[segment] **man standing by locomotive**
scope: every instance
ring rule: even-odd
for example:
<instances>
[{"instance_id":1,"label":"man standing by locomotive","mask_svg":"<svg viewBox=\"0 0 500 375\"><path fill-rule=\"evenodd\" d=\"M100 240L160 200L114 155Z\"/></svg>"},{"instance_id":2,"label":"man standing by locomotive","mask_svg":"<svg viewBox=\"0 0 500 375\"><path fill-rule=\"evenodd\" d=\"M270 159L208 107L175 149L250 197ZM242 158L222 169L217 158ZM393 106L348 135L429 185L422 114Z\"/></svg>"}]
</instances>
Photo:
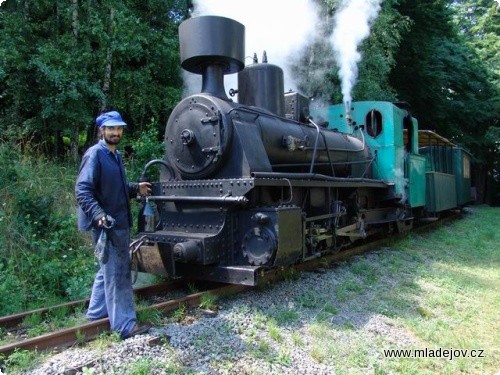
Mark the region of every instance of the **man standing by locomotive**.
<instances>
[{"instance_id":1,"label":"man standing by locomotive","mask_svg":"<svg viewBox=\"0 0 500 375\"><path fill-rule=\"evenodd\" d=\"M132 221L129 200L139 193L144 196L150 193L150 184L146 182L136 184L127 182L121 155L116 148L121 141L126 124L117 110L101 114L96 120L101 139L84 154L75 186L75 192L78 205L78 226L80 230L92 230L93 239L95 245L103 230L107 236L106 256L99 259L100 268L95 277L87 315L88 319L95 320L108 316L112 330L119 332L123 339L145 331L145 327L139 326L136 321L130 267L129 246Z\"/></svg>"}]
</instances>

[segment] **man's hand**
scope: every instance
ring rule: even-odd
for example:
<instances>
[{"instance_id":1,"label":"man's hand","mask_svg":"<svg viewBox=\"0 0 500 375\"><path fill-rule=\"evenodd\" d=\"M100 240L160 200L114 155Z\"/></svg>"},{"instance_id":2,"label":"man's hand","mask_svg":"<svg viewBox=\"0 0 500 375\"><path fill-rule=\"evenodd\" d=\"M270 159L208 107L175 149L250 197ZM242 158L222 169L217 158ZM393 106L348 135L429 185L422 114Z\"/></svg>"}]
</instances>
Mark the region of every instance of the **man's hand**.
<instances>
[{"instance_id":1,"label":"man's hand","mask_svg":"<svg viewBox=\"0 0 500 375\"><path fill-rule=\"evenodd\" d=\"M104 227L106 224L106 216L104 215L103 217L99 219L97 223L98 227Z\"/></svg>"},{"instance_id":2,"label":"man's hand","mask_svg":"<svg viewBox=\"0 0 500 375\"><path fill-rule=\"evenodd\" d=\"M103 217L99 219L97 223L98 227L103 227L107 229L114 227L115 223L115 219L109 215L104 215Z\"/></svg>"},{"instance_id":3,"label":"man's hand","mask_svg":"<svg viewBox=\"0 0 500 375\"><path fill-rule=\"evenodd\" d=\"M150 194L151 192L151 184L148 182L140 182L139 185L139 192L141 196L146 196Z\"/></svg>"}]
</instances>

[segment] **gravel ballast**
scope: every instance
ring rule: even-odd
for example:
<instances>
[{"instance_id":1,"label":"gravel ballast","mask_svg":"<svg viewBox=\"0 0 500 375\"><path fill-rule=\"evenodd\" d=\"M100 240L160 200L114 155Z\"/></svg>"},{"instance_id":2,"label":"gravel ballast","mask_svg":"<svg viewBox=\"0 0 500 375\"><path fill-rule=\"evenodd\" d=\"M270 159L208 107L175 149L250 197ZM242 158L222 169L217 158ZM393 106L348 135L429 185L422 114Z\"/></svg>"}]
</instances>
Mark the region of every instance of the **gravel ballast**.
<instances>
[{"instance_id":1,"label":"gravel ballast","mask_svg":"<svg viewBox=\"0 0 500 375\"><path fill-rule=\"evenodd\" d=\"M195 318L152 328L148 334L113 343L103 349L94 349L91 344L83 348L73 348L49 357L37 368L23 373L36 375L59 374L125 374L144 373L159 374L182 373L209 374L334 374L336 369L353 367L359 372L373 372L377 362L381 359L383 348L392 347L398 348L414 345L418 342L394 320L370 308L377 296L370 286L366 286L366 280L344 265L321 271L305 273L292 280L284 281L268 288L256 288L244 294L218 301L218 314L204 314L197 310L193 311ZM378 279L376 289L386 288L393 280ZM373 253L363 259L364 264L370 257L375 261L379 254ZM158 336L156 346L147 343Z\"/></svg>"}]
</instances>

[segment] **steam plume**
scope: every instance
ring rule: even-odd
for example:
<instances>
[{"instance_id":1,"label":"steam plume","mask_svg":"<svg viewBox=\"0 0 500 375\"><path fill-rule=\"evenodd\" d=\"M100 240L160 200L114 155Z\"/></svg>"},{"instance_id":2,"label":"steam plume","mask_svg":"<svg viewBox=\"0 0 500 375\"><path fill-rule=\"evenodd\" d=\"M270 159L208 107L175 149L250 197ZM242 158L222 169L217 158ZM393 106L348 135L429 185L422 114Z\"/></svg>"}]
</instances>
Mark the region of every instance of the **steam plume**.
<instances>
[{"instance_id":1,"label":"steam plume","mask_svg":"<svg viewBox=\"0 0 500 375\"><path fill-rule=\"evenodd\" d=\"M331 40L335 54L335 58L339 67L339 76L341 80L341 90L346 108L348 113L352 99L352 90L358 75L358 69L357 64L361 59L361 55L358 49L359 44L369 35L371 25L376 18L380 9L381 0L343 0L341 5L335 16L335 24Z\"/></svg>"},{"instance_id":2,"label":"steam plume","mask_svg":"<svg viewBox=\"0 0 500 375\"><path fill-rule=\"evenodd\" d=\"M243 24L245 29L246 56L251 57L256 52L260 63L262 59L262 54L265 49L270 63L280 66L284 70L285 90L296 89L296 84L288 70L288 59L293 52L297 52L306 41L309 36L313 34L314 29L318 22L316 5L310 0L294 0L280 1L258 0L193 0L194 7L193 16L214 15L231 18ZM236 80L237 76L234 74L225 76L225 83L226 91L230 88L236 88ZM249 64L253 61L248 57L244 63Z\"/></svg>"}]
</instances>

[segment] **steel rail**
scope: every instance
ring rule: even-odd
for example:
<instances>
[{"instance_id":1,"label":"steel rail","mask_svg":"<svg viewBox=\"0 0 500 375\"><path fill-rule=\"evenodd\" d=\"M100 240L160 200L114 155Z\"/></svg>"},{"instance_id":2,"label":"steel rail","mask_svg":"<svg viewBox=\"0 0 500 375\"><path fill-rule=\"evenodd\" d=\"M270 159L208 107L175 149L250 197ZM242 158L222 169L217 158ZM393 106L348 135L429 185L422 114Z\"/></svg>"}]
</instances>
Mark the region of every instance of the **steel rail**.
<instances>
[{"instance_id":1,"label":"steel rail","mask_svg":"<svg viewBox=\"0 0 500 375\"><path fill-rule=\"evenodd\" d=\"M40 308L29 311L14 314L6 316L0 317L0 327L5 328L12 328L22 323L25 318L37 314L43 316L55 310L65 308L73 309L78 306L88 304L89 299L80 299L82 300L73 301L48 307ZM166 282L147 286L134 289L134 294L139 297L144 297L175 289L184 282L178 280L170 282Z\"/></svg>"}]
</instances>

